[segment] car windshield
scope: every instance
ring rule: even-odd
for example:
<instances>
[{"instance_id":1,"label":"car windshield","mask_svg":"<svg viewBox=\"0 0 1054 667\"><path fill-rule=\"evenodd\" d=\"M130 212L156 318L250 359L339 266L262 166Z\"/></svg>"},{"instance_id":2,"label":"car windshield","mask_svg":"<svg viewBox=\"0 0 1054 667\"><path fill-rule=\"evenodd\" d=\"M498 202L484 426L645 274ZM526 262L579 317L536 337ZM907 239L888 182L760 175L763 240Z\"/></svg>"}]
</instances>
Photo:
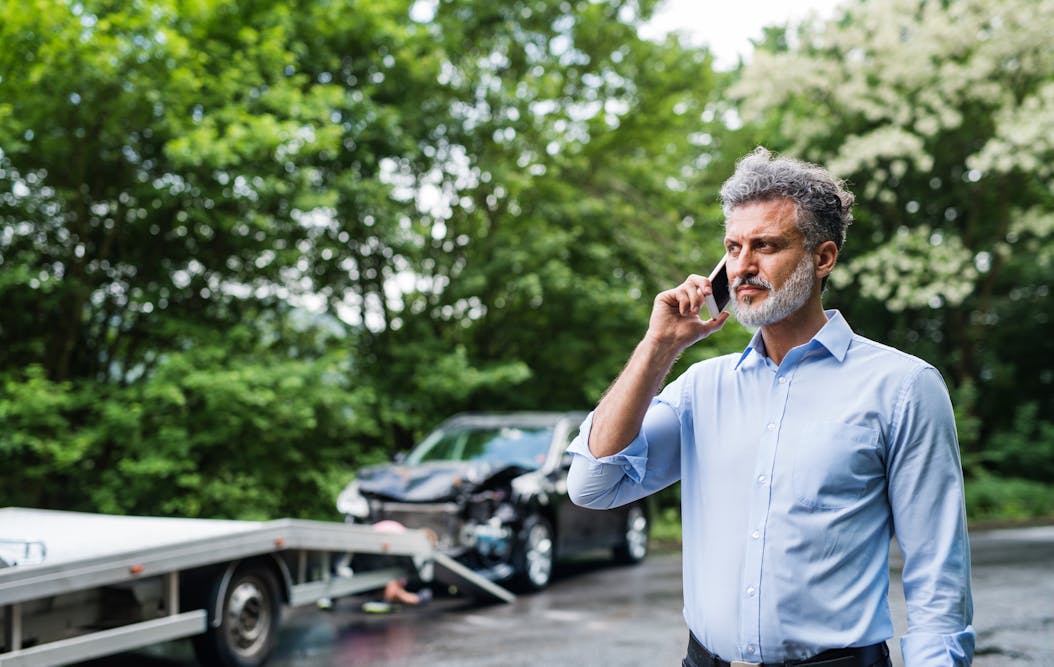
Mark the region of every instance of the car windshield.
<instances>
[{"instance_id":1,"label":"car windshield","mask_svg":"<svg viewBox=\"0 0 1054 667\"><path fill-rule=\"evenodd\" d=\"M544 463L552 438L552 428L503 426L505 427L460 427L442 428L433 432L408 455L407 463L412 464L436 461L476 461L500 464L515 465L528 469L537 469Z\"/></svg>"}]
</instances>

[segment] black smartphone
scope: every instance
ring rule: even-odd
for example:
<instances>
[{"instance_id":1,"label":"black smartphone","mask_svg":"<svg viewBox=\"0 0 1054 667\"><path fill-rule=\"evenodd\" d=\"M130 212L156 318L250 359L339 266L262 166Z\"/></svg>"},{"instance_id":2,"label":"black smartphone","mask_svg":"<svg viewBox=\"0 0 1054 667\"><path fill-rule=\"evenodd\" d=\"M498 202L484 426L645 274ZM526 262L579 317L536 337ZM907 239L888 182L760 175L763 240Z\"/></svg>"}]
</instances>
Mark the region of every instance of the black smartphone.
<instances>
[{"instance_id":1,"label":"black smartphone","mask_svg":"<svg viewBox=\"0 0 1054 667\"><path fill-rule=\"evenodd\" d=\"M711 318L717 318L727 305L730 298L729 283L726 268L727 253L714 268L709 277L713 292L705 297L707 308Z\"/></svg>"}]
</instances>

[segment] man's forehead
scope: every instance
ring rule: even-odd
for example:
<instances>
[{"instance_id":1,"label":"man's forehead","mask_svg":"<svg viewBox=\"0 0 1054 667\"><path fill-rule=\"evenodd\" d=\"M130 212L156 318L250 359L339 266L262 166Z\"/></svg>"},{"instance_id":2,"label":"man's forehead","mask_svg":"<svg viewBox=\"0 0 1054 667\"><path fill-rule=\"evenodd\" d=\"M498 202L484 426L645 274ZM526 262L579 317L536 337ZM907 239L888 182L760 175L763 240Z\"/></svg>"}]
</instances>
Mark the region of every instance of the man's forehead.
<instances>
[{"instance_id":1,"label":"man's forehead","mask_svg":"<svg viewBox=\"0 0 1054 667\"><path fill-rule=\"evenodd\" d=\"M725 224L726 237L738 237L745 236L752 237L775 236L782 237L802 235L797 223L797 208L793 201L786 199L771 200L745 203L731 210Z\"/></svg>"}]
</instances>

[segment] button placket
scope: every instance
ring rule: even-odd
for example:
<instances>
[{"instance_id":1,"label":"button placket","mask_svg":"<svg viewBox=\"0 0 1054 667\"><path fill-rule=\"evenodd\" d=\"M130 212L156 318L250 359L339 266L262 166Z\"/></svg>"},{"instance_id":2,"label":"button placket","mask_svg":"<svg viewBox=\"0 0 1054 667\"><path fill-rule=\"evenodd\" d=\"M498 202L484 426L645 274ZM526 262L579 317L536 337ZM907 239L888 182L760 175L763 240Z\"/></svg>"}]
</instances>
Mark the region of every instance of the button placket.
<instances>
[{"instance_id":1,"label":"button placket","mask_svg":"<svg viewBox=\"0 0 1054 667\"><path fill-rule=\"evenodd\" d=\"M766 414L768 418L764 423L755 473L755 483L751 498L752 507L750 521L755 528L750 531L750 538L747 544L742 583L743 598L740 620L740 646L748 660L760 658L761 601L760 590L763 576L764 536L772 499L775 463L781 425L789 397L789 391L796 359L789 359L780 367L772 368L775 376L771 383Z\"/></svg>"},{"instance_id":2,"label":"button placket","mask_svg":"<svg viewBox=\"0 0 1054 667\"><path fill-rule=\"evenodd\" d=\"M786 400L785 384L773 379L770 385L766 413L770 418L766 420L760 438L761 445L758 449L751 500L750 525L755 527L749 532L745 552L742 585L743 602L740 606L739 645L744 656L755 659L760 653L761 602L760 597L764 551L764 531L771 503L770 475L775 459L779 429L779 417L783 412ZM778 374L780 369L769 366L770 370Z\"/></svg>"}]
</instances>

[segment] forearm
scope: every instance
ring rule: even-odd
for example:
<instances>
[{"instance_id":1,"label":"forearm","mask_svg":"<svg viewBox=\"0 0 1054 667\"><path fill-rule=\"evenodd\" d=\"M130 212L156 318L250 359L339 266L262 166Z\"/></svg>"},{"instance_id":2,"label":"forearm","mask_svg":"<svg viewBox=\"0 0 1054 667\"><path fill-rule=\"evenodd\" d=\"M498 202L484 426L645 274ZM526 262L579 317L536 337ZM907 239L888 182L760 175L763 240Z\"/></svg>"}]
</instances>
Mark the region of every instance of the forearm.
<instances>
[{"instance_id":1,"label":"forearm","mask_svg":"<svg viewBox=\"0 0 1054 667\"><path fill-rule=\"evenodd\" d=\"M931 368L918 371L905 386L903 416L894 433L888 466L889 498L898 542L903 553L902 578L908 614L908 633L902 641L906 666L918 665L969 665L973 653L972 602L970 583L970 553L965 510L964 492L953 411L946 389L937 372Z\"/></svg>"},{"instance_id":2,"label":"forearm","mask_svg":"<svg viewBox=\"0 0 1054 667\"><path fill-rule=\"evenodd\" d=\"M901 639L905 663L908 667L945 665L958 667L970 664L974 648L974 631L972 627L972 598L970 584L970 553L961 485L956 479L943 484L936 484L933 492L920 488L909 501L894 503L897 538L903 553L902 580L908 616L908 634ZM924 468L938 478L941 467L931 463ZM926 509L922 512L904 507L910 503Z\"/></svg>"},{"instance_id":3,"label":"forearm","mask_svg":"<svg viewBox=\"0 0 1054 667\"><path fill-rule=\"evenodd\" d=\"M598 405L593 418L593 426L587 443L590 453L598 458L614 455L621 451L635 438L641 427L649 405L678 356L688 347L721 328L729 315L725 311L716 318L705 321L700 320L699 313L704 306L705 295L712 294L712 287L706 277L691 275L678 287L660 293L655 299L647 333L635 350L624 370Z\"/></svg>"},{"instance_id":4,"label":"forearm","mask_svg":"<svg viewBox=\"0 0 1054 667\"><path fill-rule=\"evenodd\" d=\"M663 342L646 335L635 350L625 368L597 406L594 416L588 444L590 452L597 458L613 455L621 451L634 439L641 428L647 409L682 350L672 343Z\"/></svg>"},{"instance_id":5,"label":"forearm","mask_svg":"<svg viewBox=\"0 0 1054 667\"><path fill-rule=\"evenodd\" d=\"M588 439L595 414L591 413L582 424L579 434L568 447L568 452L574 454L567 478L568 494L575 504L594 509L606 509L631 502L664 488L680 479L680 435L681 427L678 415L670 404L653 399L636 438L615 455L597 460L588 449Z\"/></svg>"}]
</instances>

